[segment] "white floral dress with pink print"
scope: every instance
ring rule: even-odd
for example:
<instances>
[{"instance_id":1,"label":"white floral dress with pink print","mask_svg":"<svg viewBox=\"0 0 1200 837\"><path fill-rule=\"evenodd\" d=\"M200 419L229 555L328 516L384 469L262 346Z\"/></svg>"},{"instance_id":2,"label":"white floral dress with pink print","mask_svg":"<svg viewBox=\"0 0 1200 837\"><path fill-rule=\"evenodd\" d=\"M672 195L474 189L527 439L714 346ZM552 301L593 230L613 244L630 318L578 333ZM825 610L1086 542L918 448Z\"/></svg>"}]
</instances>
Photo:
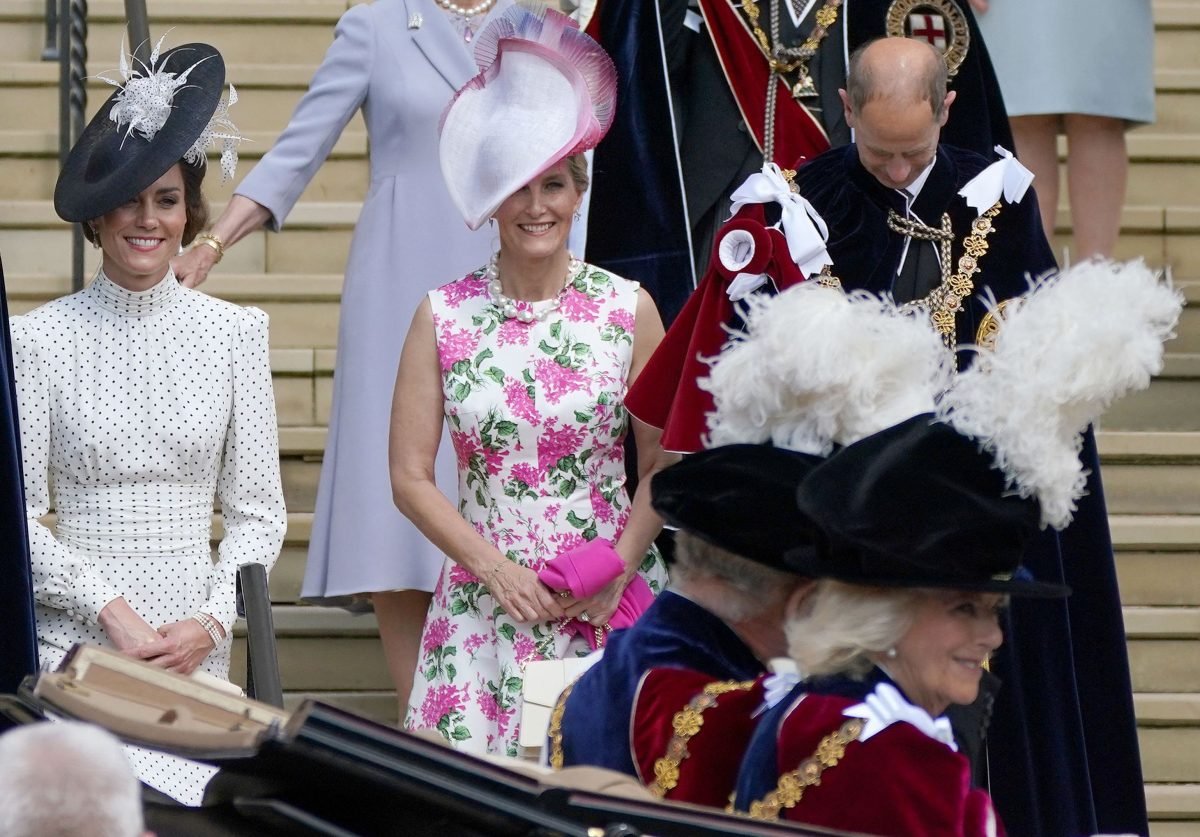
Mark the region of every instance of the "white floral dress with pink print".
<instances>
[{"instance_id":1,"label":"white floral dress with pink print","mask_svg":"<svg viewBox=\"0 0 1200 837\"><path fill-rule=\"evenodd\" d=\"M546 315L529 323L507 318L490 300L482 270L430 292L447 419L458 463L461 515L512 561L538 571L551 558L598 536L615 542L628 519L624 447L630 419L623 405L631 361L638 284L585 264L573 274L554 311L552 301L531 304L534 312ZM559 658L586 648L557 622L516 622L500 607L479 578L447 559L433 596L422 638L422 652L405 724L408 729L436 729L457 748L471 752L516 756L522 667L528 661ZM665 564L653 547L639 570L657 595L666 581Z\"/></svg>"}]
</instances>

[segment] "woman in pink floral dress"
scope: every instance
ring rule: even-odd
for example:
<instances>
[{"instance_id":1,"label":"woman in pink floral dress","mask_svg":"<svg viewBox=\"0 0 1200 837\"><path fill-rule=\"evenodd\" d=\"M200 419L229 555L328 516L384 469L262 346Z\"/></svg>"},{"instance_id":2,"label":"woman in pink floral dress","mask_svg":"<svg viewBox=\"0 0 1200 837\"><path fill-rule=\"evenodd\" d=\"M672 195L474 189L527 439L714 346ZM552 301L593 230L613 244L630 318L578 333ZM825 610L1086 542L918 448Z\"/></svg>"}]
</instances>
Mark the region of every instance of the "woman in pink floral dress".
<instances>
[{"instance_id":1,"label":"woman in pink floral dress","mask_svg":"<svg viewBox=\"0 0 1200 837\"><path fill-rule=\"evenodd\" d=\"M437 729L460 750L515 756L523 664L560 657L588 649L566 626L574 618L605 627L636 572L658 593L665 582L665 567L652 541L662 525L643 490L630 502L625 487L624 440L632 422L643 485L670 460L658 443L658 431L631 419L623 405L625 392L664 334L654 303L637 284L575 260L567 250L567 236L589 181L582 151L598 142L611 120L615 77L603 51L554 12L515 7L497 22L506 40L485 29L477 55L493 59L516 39L528 39L489 75L483 73L459 92L443 120L441 151L448 187L472 227L492 219L501 247L488 266L429 293L413 319L400 362L394 397L390 461L396 505L448 556L427 619L405 727ZM544 586L536 575L547 561L598 537L610 541L625 567L623 573L592 598L577 600ZM457 510L434 483L433 464L445 420L457 455L460 499ZM524 120L496 118L512 101L513 89L521 91ZM539 57L565 46L576 57L568 63ZM509 81L506 72L521 75L504 95L491 96ZM486 136L489 154L469 153ZM569 117L566 134L555 134L564 113Z\"/></svg>"}]
</instances>

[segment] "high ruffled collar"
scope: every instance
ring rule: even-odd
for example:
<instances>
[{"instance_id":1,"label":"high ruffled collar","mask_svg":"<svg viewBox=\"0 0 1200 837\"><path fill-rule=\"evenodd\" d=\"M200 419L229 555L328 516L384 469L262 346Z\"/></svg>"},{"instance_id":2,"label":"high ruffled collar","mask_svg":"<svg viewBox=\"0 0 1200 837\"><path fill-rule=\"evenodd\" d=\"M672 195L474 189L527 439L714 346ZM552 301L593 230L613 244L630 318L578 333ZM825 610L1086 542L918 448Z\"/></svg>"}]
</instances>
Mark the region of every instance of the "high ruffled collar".
<instances>
[{"instance_id":1,"label":"high ruffled collar","mask_svg":"<svg viewBox=\"0 0 1200 837\"><path fill-rule=\"evenodd\" d=\"M170 267L161 281L145 291L133 291L126 289L109 279L101 267L96 277L85 293L90 294L100 307L119 316L130 317L141 317L152 316L165 310L175 303L183 294L183 290Z\"/></svg>"}]
</instances>

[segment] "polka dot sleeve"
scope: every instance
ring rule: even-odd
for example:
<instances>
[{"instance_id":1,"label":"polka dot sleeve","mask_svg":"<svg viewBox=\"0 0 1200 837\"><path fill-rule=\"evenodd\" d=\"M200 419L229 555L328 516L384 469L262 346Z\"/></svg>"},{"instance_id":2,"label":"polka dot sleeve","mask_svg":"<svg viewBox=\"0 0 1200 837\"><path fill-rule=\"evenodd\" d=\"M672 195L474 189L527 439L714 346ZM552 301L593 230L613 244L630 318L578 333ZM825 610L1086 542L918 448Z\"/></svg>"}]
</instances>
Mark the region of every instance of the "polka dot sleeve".
<instances>
[{"instance_id":1,"label":"polka dot sleeve","mask_svg":"<svg viewBox=\"0 0 1200 837\"><path fill-rule=\"evenodd\" d=\"M238 313L238 328L232 344L233 385L233 404L217 485L217 494L223 510L225 532L210 579L210 597L203 610L218 619L228 634L235 619L235 579L237 567L247 562L259 562L270 570L278 557L286 528L286 516L280 475L278 431L271 377L268 344L268 316L260 309L246 308Z\"/></svg>"},{"instance_id":2,"label":"polka dot sleeve","mask_svg":"<svg viewBox=\"0 0 1200 837\"><path fill-rule=\"evenodd\" d=\"M43 605L65 611L79 621L94 625L101 609L122 594L105 581L88 560L56 539L50 529L39 521L50 508L49 463L52 397L38 342L39 323L17 315L11 318L14 369L18 403L23 471L35 600Z\"/></svg>"}]
</instances>

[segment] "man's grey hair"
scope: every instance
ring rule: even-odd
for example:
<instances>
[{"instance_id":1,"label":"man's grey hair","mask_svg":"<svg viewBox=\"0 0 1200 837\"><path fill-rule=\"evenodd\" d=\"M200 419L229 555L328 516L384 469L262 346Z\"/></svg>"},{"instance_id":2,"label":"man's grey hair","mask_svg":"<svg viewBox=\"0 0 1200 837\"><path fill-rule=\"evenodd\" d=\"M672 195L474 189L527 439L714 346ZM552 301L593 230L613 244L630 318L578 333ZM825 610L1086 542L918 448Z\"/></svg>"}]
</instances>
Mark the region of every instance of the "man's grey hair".
<instances>
[{"instance_id":1,"label":"man's grey hair","mask_svg":"<svg viewBox=\"0 0 1200 837\"><path fill-rule=\"evenodd\" d=\"M676 536L675 562L671 570L673 580L684 585L703 580L716 580L724 585L726 592L718 601L704 601L704 606L724 621L732 623L742 622L761 612L782 604L805 579L792 573L774 569L726 550L685 531L679 531Z\"/></svg>"},{"instance_id":2,"label":"man's grey hair","mask_svg":"<svg viewBox=\"0 0 1200 837\"><path fill-rule=\"evenodd\" d=\"M119 740L101 728L79 722L43 723L13 729L0 737L0 837L138 837L144 830L140 784Z\"/></svg>"}]
</instances>

